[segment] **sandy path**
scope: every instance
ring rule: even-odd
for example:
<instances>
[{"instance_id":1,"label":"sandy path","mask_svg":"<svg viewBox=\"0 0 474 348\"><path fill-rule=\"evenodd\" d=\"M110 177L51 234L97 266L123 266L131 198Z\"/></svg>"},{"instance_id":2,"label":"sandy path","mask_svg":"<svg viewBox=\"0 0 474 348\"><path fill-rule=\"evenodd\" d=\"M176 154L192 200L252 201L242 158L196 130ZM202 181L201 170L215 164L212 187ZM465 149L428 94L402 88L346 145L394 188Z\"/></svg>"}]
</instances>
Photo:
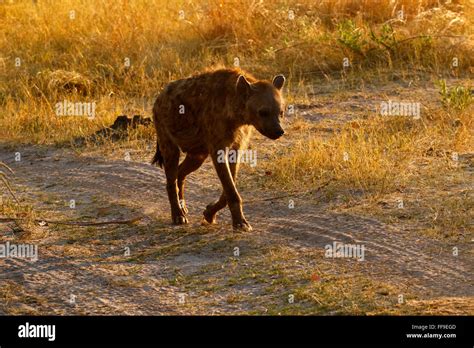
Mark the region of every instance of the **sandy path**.
<instances>
[{"instance_id":1,"label":"sandy path","mask_svg":"<svg viewBox=\"0 0 474 348\"><path fill-rule=\"evenodd\" d=\"M38 227L44 234L34 243L39 243L40 256L37 262L20 259L0 259L1 269L0 284L19 285L26 296L34 295L35 299L20 306L18 312L27 313L39 308L42 313L115 314L150 314L217 313L232 312L233 307L224 303L215 308L183 307L178 302L182 287L165 282L176 268L191 275L209 265L221 262L228 256L219 251L211 252L208 246L217 238L231 234L230 217L227 211L220 214L218 228L209 228L209 233L186 235L186 231L191 231L200 225L201 213L206 204L219 196L219 186L209 162L188 178L187 199L192 223L184 229L185 236L182 242L208 242L206 247L177 256L148 259L137 266L132 262L125 262L121 256L124 247L129 246L133 253L140 250L156 250L170 243L179 244L183 228L170 226L163 171L148 164L143 160L127 161L78 156L69 150L44 147L24 147L14 150L3 147L0 151L0 160L11 166L15 172L14 182L21 187L21 197L37 201L38 208L60 212L73 218L84 217L102 220L130 218L139 215L145 216L138 224L116 228L108 226L98 227L70 241L67 234L69 229ZM318 204L315 197L295 197L295 209L288 209L288 199L284 198L270 201L251 201L245 204L246 216L255 228L252 234L241 237L244 243L258 245L278 243L300 250L317 249L324 250L324 246L335 241L366 245L365 262L361 262L363 273L382 280L407 284L411 289L427 296L471 296L474 292L473 261L469 254L461 252L456 258L452 254L452 246L417 236L408 229L355 215L330 212L325 204ZM241 192L244 199L255 196L261 198L273 196L267 192L248 192L244 188ZM3 223L0 236L4 240L11 240L11 231ZM22 162L13 162L15 151L22 153ZM41 201L45 194L56 198L53 203ZM70 199L76 199L76 207L73 211L67 205ZM76 296L76 304L70 303L71 295ZM70 246L78 250L63 251Z\"/></svg>"}]
</instances>

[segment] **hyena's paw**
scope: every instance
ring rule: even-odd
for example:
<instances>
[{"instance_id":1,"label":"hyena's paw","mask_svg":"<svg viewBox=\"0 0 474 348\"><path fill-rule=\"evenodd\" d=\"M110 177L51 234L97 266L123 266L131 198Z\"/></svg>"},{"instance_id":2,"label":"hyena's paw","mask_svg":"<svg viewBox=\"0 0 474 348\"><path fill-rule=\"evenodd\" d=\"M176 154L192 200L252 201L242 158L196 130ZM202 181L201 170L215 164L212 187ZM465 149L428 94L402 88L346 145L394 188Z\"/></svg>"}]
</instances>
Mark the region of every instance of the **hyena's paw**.
<instances>
[{"instance_id":1,"label":"hyena's paw","mask_svg":"<svg viewBox=\"0 0 474 348\"><path fill-rule=\"evenodd\" d=\"M189 212L184 199L183 199L179 201L179 205L181 209L184 214L185 215L189 214L187 213Z\"/></svg>"},{"instance_id":2,"label":"hyena's paw","mask_svg":"<svg viewBox=\"0 0 474 348\"><path fill-rule=\"evenodd\" d=\"M188 220L186 216L182 215L177 215L173 217L173 223L176 225L188 224Z\"/></svg>"},{"instance_id":3,"label":"hyena's paw","mask_svg":"<svg viewBox=\"0 0 474 348\"><path fill-rule=\"evenodd\" d=\"M245 220L243 220L239 222L233 223L233 228L234 232L250 232L253 230L250 224L244 219Z\"/></svg>"},{"instance_id":4,"label":"hyena's paw","mask_svg":"<svg viewBox=\"0 0 474 348\"><path fill-rule=\"evenodd\" d=\"M213 205L208 205L203 213L204 218L203 223L211 224L215 224L216 222L216 216L217 214L212 212L209 207Z\"/></svg>"}]
</instances>

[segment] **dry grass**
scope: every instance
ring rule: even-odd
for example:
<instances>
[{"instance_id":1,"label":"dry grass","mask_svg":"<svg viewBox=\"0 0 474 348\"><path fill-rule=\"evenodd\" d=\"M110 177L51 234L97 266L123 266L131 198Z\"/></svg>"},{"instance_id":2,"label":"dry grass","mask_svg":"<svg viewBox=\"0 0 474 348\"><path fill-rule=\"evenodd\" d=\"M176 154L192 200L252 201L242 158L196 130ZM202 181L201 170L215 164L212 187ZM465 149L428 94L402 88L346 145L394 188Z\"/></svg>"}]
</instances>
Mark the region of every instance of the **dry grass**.
<instances>
[{"instance_id":1,"label":"dry grass","mask_svg":"<svg viewBox=\"0 0 474 348\"><path fill-rule=\"evenodd\" d=\"M12 140L37 143L60 142L89 133L106 124L131 101L141 105L141 97L154 98L164 83L218 65L232 66L237 56L241 67L268 79L278 71L288 75L290 95L303 93L297 87L320 78L331 82L334 77L359 78L370 71L380 74L391 74L395 71L424 71L454 76L472 73L473 59L472 43L474 8L469 1L442 2L425 0L414 3L410 1L321 1L316 4L312 1L286 2L279 1L259 2L252 1L228 2L214 0L205 2L175 1L104 1L87 3L73 0L56 2L38 0L36 4L31 1L11 1L1 5L0 66L0 136ZM98 103L95 120L88 120L83 117L57 117L54 112L54 104L65 99L72 101L79 100ZM342 64L344 57L350 60L352 67L343 73ZM452 68L453 57L458 58L459 66ZM399 10L403 10L403 19L397 19ZM180 20L180 11L184 11L184 18ZM294 19L290 19L290 11L294 11ZM15 66L18 57L21 66Z\"/></svg>"},{"instance_id":2,"label":"dry grass","mask_svg":"<svg viewBox=\"0 0 474 348\"><path fill-rule=\"evenodd\" d=\"M0 181L3 185L6 191L18 202L17 198L14 193L11 187L10 182L8 176L8 174L12 174L13 172L9 166L2 162L0 162L0 169L1 167L0 174Z\"/></svg>"},{"instance_id":3,"label":"dry grass","mask_svg":"<svg viewBox=\"0 0 474 348\"><path fill-rule=\"evenodd\" d=\"M281 153L276 154L272 160L268 162L268 168L273 173L272 180L280 186L291 188L305 186L309 188L317 186L323 182L334 181L340 188L381 194L389 192L398 187L404 186L417 172L412 170L413 164L434 153L449 160L452 152L462 153L471 149L473 145L472 128L473 130L472 107L464 112L453 114L440 110L428 111L428 118L417 120L407 117L399 117L370 115L366 119L347 123L333 136L327 139L322 136L308 133L306 137L294 146ZM301 132L301 124L297 125Z\"/></svg>"},{"instance_id":4,"label":"dry grass","mask_svg":"<svg viewBox=\"0 0 474 348\"><path fill-rule=\"evenodd\" d=\"M381 116L371 115L365 119L349 122L338 128L332 136L316 132L311 126L300 121L293 124L301 134L307 132L295 145L276 152L271 159L264 164L265 170L273 174L265 177L263 183L271 188L283 188L292 193L304 190L315 193L317 187L322 187L319 193L322 200L331 203L333 209L346 210L380 218L391 223L407 223L429 237L468 241L473 237L472 220L474 212L472 189L472 151L474 147L472 105L462 112L446 111L440 108L426 111L427 116L417 120L406 117ZM398 205L401 199L402 210Z\"/></svg>"},{"instance_id":5,"label":"dry grass","mask_svg":"<svg viewBox=\"0 0 474 348\"><path fill-rule=\"evenodd\" d=\"M46 303L45 299L41 296L36 295L32 295L22 286L10 281L6 282L4 281L0 286L0 311L12 315L18 315L23 314L36 315L40 314L35 307L41 306Z\"/></svg>"}]
</instances>

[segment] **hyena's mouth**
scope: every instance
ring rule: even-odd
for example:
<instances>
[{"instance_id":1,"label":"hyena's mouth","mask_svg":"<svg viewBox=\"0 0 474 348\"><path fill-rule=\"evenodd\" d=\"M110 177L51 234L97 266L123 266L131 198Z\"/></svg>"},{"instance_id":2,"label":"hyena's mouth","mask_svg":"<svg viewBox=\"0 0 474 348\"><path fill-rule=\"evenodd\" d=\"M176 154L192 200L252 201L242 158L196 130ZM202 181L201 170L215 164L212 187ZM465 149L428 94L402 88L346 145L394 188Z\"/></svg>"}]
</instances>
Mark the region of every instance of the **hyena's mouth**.
<instances>
[{"instance_id":1,"label":"hyena's mouth","mask_svg":"<svg viewBox=\"0 0 474 348\"><path fill-rule=\"evenodd\" d=\"M261 132L262 134L263 135L271 139L272 140L276 140L280 138L284 133L284 130L280 128L279 130L274 131L270 132L266 131L267 132Z\"/></svg>"}]
</instances>

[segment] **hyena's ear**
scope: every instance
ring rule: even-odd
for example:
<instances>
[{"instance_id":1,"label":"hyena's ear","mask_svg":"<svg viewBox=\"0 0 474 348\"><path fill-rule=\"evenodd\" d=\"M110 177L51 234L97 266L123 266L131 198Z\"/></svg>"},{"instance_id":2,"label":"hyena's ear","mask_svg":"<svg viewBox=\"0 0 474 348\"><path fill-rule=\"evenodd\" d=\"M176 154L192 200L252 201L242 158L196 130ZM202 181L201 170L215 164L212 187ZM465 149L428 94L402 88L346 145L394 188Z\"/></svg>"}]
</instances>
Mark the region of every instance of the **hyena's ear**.
<instances>
[{"instance_id":1,"label":"hyena's ear","mask_svg":"<svg viewBox=\"0 0 474 348\"><path fill-rule=\"evenodd\" d=\"M283 86L285 81L285 77L282 75L278 75L273 78L273 82L274 87L280 90Z\"/></svg>"},{"instance_id":2,"label":"hyena's ear","mask_svg":"<svg viewBox=\"0 0 474 348\"><path fill-rule=\"evenodd\" d=\"M240 75L237 81L236 88L237 92L239 95L243 95L245 96L249 94L251 87L251 86L247 79L242 75Z\"/></svg>"}]
</instances>

